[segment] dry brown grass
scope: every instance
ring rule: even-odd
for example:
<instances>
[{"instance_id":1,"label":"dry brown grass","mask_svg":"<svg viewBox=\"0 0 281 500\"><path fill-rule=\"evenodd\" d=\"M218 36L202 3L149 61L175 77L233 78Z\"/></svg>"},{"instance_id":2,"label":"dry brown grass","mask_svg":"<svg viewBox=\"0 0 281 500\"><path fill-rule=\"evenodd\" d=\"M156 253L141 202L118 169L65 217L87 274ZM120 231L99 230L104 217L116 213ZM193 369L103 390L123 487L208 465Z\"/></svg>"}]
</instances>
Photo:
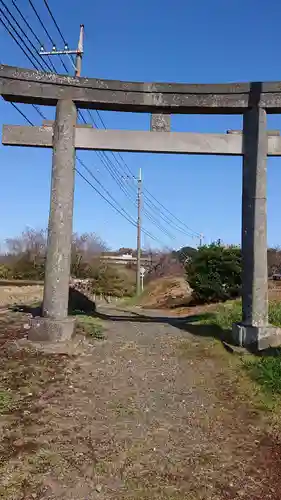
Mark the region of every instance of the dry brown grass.
<instances>
[{"instance_id":1,"label":"dry brown grass","mask_svg":"<svg viewBox=\"0 0 281 500\"><path fill-rule=\"evenodd\" d=\"M23 304L35 302L42 300L43 294L43 286L37 285L31 286L0 286L0 308L9 306L15 304L19 304L19 303Z\"/></svg>"},{"instance_id":2,"label":"dry brown grass","mask_svg":"<svg viewBox=\"0 0 281 500\"><path fill-rule=\"evenodd\" d=\"M146 308L160 308L177 307L189 304L191 297L191 290L184 277L162 277L164 278L159 278L152 281L146 286L144 292L139 301L142 306Z\"/></svg>"}]
</instances>

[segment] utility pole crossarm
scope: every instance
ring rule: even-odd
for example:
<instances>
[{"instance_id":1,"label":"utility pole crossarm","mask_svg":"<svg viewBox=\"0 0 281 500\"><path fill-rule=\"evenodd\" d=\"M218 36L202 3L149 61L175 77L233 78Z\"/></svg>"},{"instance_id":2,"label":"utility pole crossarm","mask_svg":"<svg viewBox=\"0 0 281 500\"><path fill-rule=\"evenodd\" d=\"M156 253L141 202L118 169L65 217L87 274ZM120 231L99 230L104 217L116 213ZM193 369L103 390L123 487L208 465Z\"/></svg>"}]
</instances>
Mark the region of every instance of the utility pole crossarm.
<instances>
[{"instance_id":1,"label":"utility pole crossarm","mask_svg":"<svg viewBox=\"0 0 281 500\"><path fill-rule=\"evenodd\" d=\"M39 52L39 54L43 56L58 55L73 55L78 53L77 49L73 50L69 49L59 50L46 51L42 48Z\"/></svg>"},{"instance_id":2,"label":"utility pole crossarm","mask_svg":"<svg viewBox=\"0 0 281 500\"><path fill-rule=\"evenodd\" d=\"M81 76L82 61L83 51L84 26L82 23L80 26L80 31L78 45L77 49L69 49L67 45L64 46L66 47L62 50L58 50L54 45L52 49L50 52L44 50L44 47L41 47L41 50L39 51L39 55L43 56L62 55L76 55L75 74L76 78Z\"/></svg>"}]
</instances>

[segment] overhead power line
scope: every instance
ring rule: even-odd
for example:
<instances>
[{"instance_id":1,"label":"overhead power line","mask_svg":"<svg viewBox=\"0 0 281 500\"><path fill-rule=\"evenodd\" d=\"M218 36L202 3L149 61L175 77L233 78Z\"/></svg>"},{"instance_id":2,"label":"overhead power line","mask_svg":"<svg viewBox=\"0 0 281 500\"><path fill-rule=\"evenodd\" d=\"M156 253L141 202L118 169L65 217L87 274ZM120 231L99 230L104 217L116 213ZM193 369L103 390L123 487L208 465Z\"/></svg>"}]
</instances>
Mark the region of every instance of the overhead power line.
<instances>
[{"instance_id":1,"label":"overhead power line","mask_svg":"<svg viewBox=\"0 0 281 500\"><path fill-rule=\"evenodd\" d=\"M28 21L27 20L26 16L24 16L16 4L17 3L13 0L11 0L13 5L21 19L30 31L37 42L38 43L38 47L40 47L43 45L41 40L40 40ZM56 72L56 70L49 56L48 59L49 63L52 68L53 71Z\"/></svg>"},{"instance_id":2,"label":"overhead power line","mask_svg":"<svg viewBox=\"0 0 281 500\"><path fill-rule=\"evenodd\" d=\"M171 216L181 224L192 234L197 237L201 237L200 233L195 231L188 226L173 214L162 204L144 187L144 191L154 199L162 208L164 210ZM118 152L115 154L111 152L115 158L117 163L121 166L120 162L117 160L116 155L118 155L124 166L128 172L130 177L135 180L135 177L132 171L129 167L120 153ZM169 224L173 224L175 223L166 217L161 216L161 212L157 206L150 201L150 202L155 208L159 214L162 219ZM101 116L101 114L97 109L96 112L104 129L106 129L106 125L104 121ZM91 112L88 110L90 116L97 129L98 127L96 123L92 116ZM183 229L177 229L181 232L186 233ZM147 198L146 194L144 192L144 198Z\"/></svg>"},{"instance_id":3,"label":"overhead power line","mask_svg":"<svg viewBox=\"0 0 281 500\"><path fill-rule=\"evenodd\" d=\"M96 153L114 180L116 182L127 198L135 204L135 199L132 200L132 196L128 192L127 186L125 187L121 175L121 179L118 171L111 161L106 153L100 151ZM169 225L172 229L180 232L186 235L191 236L193 235L189 233L195 233L188 227L189 234L187 234L187 231L182 228L178 227L175 223L162 214L160 210L156 208L158 217L160 216L165 223ZM156 226L159 229L171 238L170 233L156 220L154 215L149 213L146 208L144 210L145 214L149 220L151 220ZM53 21L64 43L66 44L66 40L48 4L47 0L43 0ZM99 111L96 110L97 115L104 129L106 129L105 123ZM130 175L132 175L132 173L121 155L118 152L118 156L121 160L124 165L127 169ZM98 126L90 110L87 110L89 116L93 124L98 128ZM123 168L115 153L111 152L111 154L118 165L123 169ZM155 212L153 205L150 200L147 200L147 205ZM86 123L86 121L81 111L79 114L83 122Z\"/></svg>"},{"instance_id":4,"label":"overhead power line","mask_svg":"<svg viewBox=\"0 0 281 500\"><path fill-rule=\"evenodd\" d=\"M50 8L48 4L47 0L43 0L50 15L58 31L65 46L67 46L67 43L58 25Z\"/></svg>"},{"instance_id":5,"label":"overhead power line","mask_svg":"<svg viewBox=\"0 0 281 500\"><path fill-rule=\"evenodd\" d=\"M110 206L130 223L136 226L135 222L130 216L122 207L118 208L99 191L76 167L75 169L80 176L107 202ZM91 171L84 163L80 158L76 158L83 167L84 167L106 192L112 198L113 202L118 203L106 189L102 185L100 182L94 175ZM21 110L17 105L12 102L10 103L32 127L34 124ZM46 117L36 105L32 105L44 120ZM157 241L157 239L147 231L145 231L148 236ZM19 45L22 51L24 49ZM1 18L0 19L2 22Z\"/></svg>"},{"instance_id":6,"label":"overhead power line","mask_svg":"<svg viewBox=\"0 0 281 500\"><path fill-rule=\"evenodd\" d=\"M48 3L47 0L43 0L45 5L52 20L62 40L64 44L65 50L68 46L68 44L52 12ZM74 59L72 54L67 54L71 63L74 68L75 70L76 68L76 66L74 64Z\"/></svg>"},{"instance_id":7,"label":"overhead power line","mask_svg":"<svg viewBox=\"0 0 281 500\"><path fill-rule=\"evenodd\" d=\"M125 195L135 206L136 202L134 189L129 185L124 182L124 175L123 164L129 173L131 181L136 179L121 155L110 152L116 162L116 166L105 152L98 151L97 153L101 161ZM148 205L149 209L157 213L160 218L174 230L187 234L183 229L178 226L175 226L173 221L162 214L153 202L147 198L146 205ZM154 215L145 208L144 209L145 216L162 232L167 236L172 239L174 238L160 222L156 219ZM55 45L53 40L48 31L43 25L42 21L37 11L34 6L32 0L28 0L37 18L52 44ZM52 13L47 1L43 0L53 21L65 45L66 41L61 30ZM24 16L20 10L15 4L14 0L12 2L22 20L24 20ZM39 42L39 37L38 37L28 22L25 23ZM98 111L97 112L98 117L104 128L106 128L105 122ZM36 67L34 63L28 56L22 47L14 37L14 39L29 59L32 65ZM92 121L97 128L98 128L97 124L89 110L87 110ZM38 107L34 106L35 108L42 118L44 118L44 116ZM94 177L96 182L100 183L105 192L109 193L95 176ZM37 49L27 36L27 38L35 50ZM82 113L80 115L83 121L87 123ZM12 16L20 30L21 28L13 16ZM0 0L1 3L5 5L3 0ZM122 163L122 165L118 159L117 154ZM55 71L56 70L53 64L52 65ZM120 210L124 210L122 206ZM91 171L88 168L88 173ZM165 210L168 210L162 205ZM40 63L36 60L38 65ZM67 70L66 66L63 67ZM30 50L32 56L34 56Z\"/></svg>"},{"instance_id":8,"label":"overhead power line","mask_svg":"<svg viewBox=\"0 0 281 500\"><path fill-rule=\"evenodd\" d=\"M34 31L30 24L27 20L26 17L24 17L22 13L18 7L15 1L13 0L11 0L14 7L19 15L31 32L35 38L39 45L40 47L42 44L42 43Z\"/></svg>"},{"instance_id":9,"label":"overhead power line","mask_svg":"<svg viewBox=\"0 0 281 500\"><path fill-rule=\"evenodd\" d=\"M133 189L133 194L129 191L128 187L122 178L122 173L121 176L117 168L105 153L106 152L96 151L96 153L100 158L106 169L116 183L124 193L127 198L136 206L137 203L134 195L135 191ZM169 231L155 218L154 214L149 212L144 205L143 212L147 219L151 221L158 229L172 240L175 240L175 236ZM161 218L164 222L170 226L172 230L175 230L175 225L172 226L169 220L160 213L156 215ZM87 110L90 118L93 124L98 128L96 123L90 111ZM149 199L145 200L147 205L153 210L153 207ZM113 154L117 164L123 170L123 168L121 164L112 152L111 153ZM178 230L187 236L187 232L180 228ZM84 123L87 122L81 113L81 118ZM131 181L133 179L130 177Z\"/></svg>"},{"instance_id":10,"label":"overhead power line","mask_svg":"<svg viewBox=\"0 0 281 500\"><path fill-rule=\"evenodd\" d=\"M117 206L103 195L96 186L93 185L80 171L76 166L75 169L78 175L99 194L100 197L108 204L120 215L132 225L136 227L136 223L125 210L121 206L120 208ZM32 127L34 124L20 109L15 103L9 102L21 115ZM104 189L105 189L100 182L96 179L94 175L86 166L80 158L76 158L79 162L90 174L100 185ZM157 242L163 243L155 237L151 233L144 229L144 233L150 238ZM110 194L106 189L107 193L112 199L116 203L118 203ZM47 118L43 115L44 119Z\"/></svg>"},{"instance_id":11,"label":"overhead power line","mask_svg":"<svg viewBox=\"0 0 281 500\"><path fill-rule=\"evenodd\" d=\"M3 16L8 23L8 25L5 24L4 20L2 19L0 15L0 21L7 31L24 53L33 66L36 66L31 58L32 57L44 72L44 69L42 65L34 55L21 36L18 32L13 26L6 15L5 15L4 11L0 8L0 11ZM19 38L22 43L25 47L27 49L22 48L20 44L21 43L17 40L16 36ZM27 52L29 52L31 56L29 56ZM14 32L16 35L15 37ZM12 28L13 32L11 30Z\"/></svg>"},{"instance_id":12,"label":"overhead power line","mask_svg":"<svg viewBox=\"0 0 281 500\"><path fill-rule=\"evenodd\" d=\"M41 58L42 62L38 59L33 54L21 36L20 36L18 31L16 30L3 11L0 6L0 12L2 13L6 20L25 46L30 53L33 58L34 56L34 58L43 70L44 70L42 63L46 65L49 70L52 71L52 69L44 59L39 55L40 59ZM35 46L15 18L3 0L0 0L1 3L4 7L8 13L10 17L14 22L22 34L28 41L31 46L35 52L37 54L37 50Z\"/></svg>"},{"instance_id":13,"label":"overhead power line","mask_svg":"<svg viewBox=\"0 0 281 500\"><path fill-rule=\"evenodd\" d=\"M100 151L96 151L96 153L99 157L101 161L110 175L123 192L127 198L131 201L135 207L137 203L135 196L135 190L132 195L130 191L129 193L128 186L124 182L117 168L112 161L105 152ZM170 238L170 239L175 240L175 236L174 236L164 227L161 224L155 217L152 213L150 213L144 206L143 212L147 219L151 221L157 228L161 232ZM90 119L97 129L98 127L90 111L87 109ZM80 117L84 123L87 123L84 117L80 111L79 113ZM118 165L122 168L121 163L116 159L114 154L114 158L115 158Z\"/></svg>"},{"instance_id":14,"label":"overhead power line","mask_svg":"<svg viewBox=\"0 0 281 500\"><path fill-rule=\"evenodd\" d=\"M190 231L195 235L198 237L202 237L201 233L195 231L188 226L183 222L176 216L165 207L162 203L158 201L152 193L146 189L145 190L152 199L161 206L161 208L165 210L165 211L182 225L189 231Z\"/></svg>"},{"instance_id":15,"label":"overhead power line","mask_svg":"<svg viewBox=\"0 0 281 500\"><path fill-rule=\"evenodd\" d=\"M118 171L115 177L116 169L112 163L104 152L96 152L100 158L102 162L106 167L114 179L118 184L127 197L127 194L122 185L122 183L118 178ZM52 13L51 12L49 7L46 1L44 0L50 14L56 26L59 31L64 43L66 44L66 41ZM109 192L104 187L100 182L92 173L84 163L82 163L83 167L92 175L96 182L98 182L108 195L112 198ZM163 228L155 221L156 226L170 237L168 232ZM78 114L84 123L87 123L81 111L79 109ZM89 110L87 110L91 120L97 128L97 125L92 115ZM148 214L148 218L154 222L154 218ZM121 211L125 211L123 207L121 207ZM120 204L113 198L114 202ZM115 169L115 173L111 170ZM102 120L101 116L100 118L101 122ZM104 127L105 127L104 121L103 123ZM79 159L79 160L81 164L81 160Z\"/></svg>"},{"instance_id":16,"label":"overhead power line","mask_svg":"<svg viewBox=\"0 0 281 500\"><path fill-rule=\"evenodd\" d=\"M178 218L174 215L163 205L144 187L144 198L146 202L150 207L150 209L157 213L157 216L161 218L164 222L170 226L175 230L192 237L194 236L199 238L201 235L189 227ZM123 168L120 161L116 158L117 154L129 174L128 178L135 181L135 176L125 161L120 153L115 153L111 152L117 163L123 171ZM171 217L167 217L148 197L146 193L152 197ZM106 126L104 121L101 116L97 109L96 111L105 130ZM89 115L94 125L98 128L97 124L94 119L90 111L88 110ZM186 228L184 230L182 226L182 228L171 219L172 217L183 226Z\"/></svg>"},{"instance_id":17,"label":"overhead power line","mask_svg":"<svg viewBox=\"0 0 281 500\"><path fill-rule=\"evenodd\" d=\"M135 222L128 217L118 208L111 203L96 187L79 171L78 171L76 167L76 170L79 176L83 178L102 198L117 212L131 224L136 227L136 222ZM142 231L151 239L155 240L154 241L162 243L159 239L154 236L149 232L147 230L143 229Z\"/></svg>"},{"instance_id":18,"label":"overhead power line","mask_svg":"<svg viewBox=\"0 0 281 500\"><path fill-rule=\"evenodd\" d=\"M134 221L128 213L119 203L111 194L102 184L97 177L93 174L92 170L88 168L82 160L78 157L77 158L78 162L83 166L88 173L101 187L112 200L115 203L119 206L121 211L125 214L133 221Z\"/></svg>"},{"instance_id":19,"label":"overhead power line","mask_svg":"<svg viewBox=\"0 0 281 500\"><path fill-rule=\"evenodd\" d=\"M40 16L35 8L32 0L29 0L29 3L36 17L43 29L45 33L50 41L52 45L52 47L54 47L56 46L54 41L50 35L43 22L42 21ZM61 56L59 56L61 63L63 66L66 72L68 73L68 70Z\"/></svg>"},{"instance_id":20,"label":"overhead power line","mask_svg":"<svg viewBox=\"0 0 281 500\"><path fill-rule=\"evenodd\" d=\"M120 215L132 225L136 227L136 222L132 218L109 192L102 184L94 175L91 171L80 158L76 158L79 162L95 180L107 194L112 200L111 202L106 196L101 193L99 189L95 186L81 173L77 167L75 169L80 177L84 179L102 198ZM32 127L34 124L21 110L17 105L11 102L10 103ZM162 242L158 238L154 237L150 232L144 229L144 233L150 238L155 241ZM39 108L37 105L33 105L34 108L40 116L44 119L46 119L46 117ZM19 46L23 52L27 55L24 50L22 46L18 43ZM34 62L30 61L35 68ZM6 29L8 27L3 23Z\"/></svg>"},{"instance_id":21,"label":"overhead power line","mask_svg":"<svg viewBox=\"0 0 281 500\"><path fill-rule=\"evenodd\" d=\"M54 41L50 35L48 31L45 27L44 23L42 22L41 18L38 13L32 1L33 0L29 0L29 3L37 19L44 31L46 35L50 41L53 47L54 45L55 47L55 43Z\"/></svg>"},{"instance_id":22,"label":"overhead power line","mask_svg":"<svg viewBox=\"0 0 281 500\"><path fill-rule=\"evenodd\" d=\"M11 102L10 103L21 115L30 125L34 125L33 124L27 117L20 109L15 103Z\"/></svg>"}]
</instances>

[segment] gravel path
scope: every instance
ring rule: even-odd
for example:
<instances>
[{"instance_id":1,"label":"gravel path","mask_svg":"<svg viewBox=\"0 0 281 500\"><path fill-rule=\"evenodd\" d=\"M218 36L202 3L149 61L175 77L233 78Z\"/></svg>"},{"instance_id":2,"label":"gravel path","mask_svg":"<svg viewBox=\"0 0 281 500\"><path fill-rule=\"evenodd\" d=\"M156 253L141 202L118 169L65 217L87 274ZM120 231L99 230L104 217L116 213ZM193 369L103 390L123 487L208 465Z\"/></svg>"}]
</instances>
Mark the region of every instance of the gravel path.
<instances>
[{"instance_id":1,"label":"gravel path","mask_svg":"<svg viewBox=\"0 0 281 500\"><path fill-rule=\"evenodd\" d=\"M24 439L41 444L30 456L23 451L7 461L4 473L9 474L30 464L31 457L37 468L26 496L2 496L14 500L36 498L47 500L151 500L158 499L169 500L281 499L280 467L281 459L277 436L273 438L267 434L263 415L251 405L248 394L243 394L237 384L237 375L222 347L208 340L194 337L187 332L184 321L158 317L156 313L146 312L144 317L135 312L129 313L103 308L106 340L94 343L77 356L64 362L60 377L54 377L54 383L38 392L24 429Z\"/></svg>"}]
</instances>

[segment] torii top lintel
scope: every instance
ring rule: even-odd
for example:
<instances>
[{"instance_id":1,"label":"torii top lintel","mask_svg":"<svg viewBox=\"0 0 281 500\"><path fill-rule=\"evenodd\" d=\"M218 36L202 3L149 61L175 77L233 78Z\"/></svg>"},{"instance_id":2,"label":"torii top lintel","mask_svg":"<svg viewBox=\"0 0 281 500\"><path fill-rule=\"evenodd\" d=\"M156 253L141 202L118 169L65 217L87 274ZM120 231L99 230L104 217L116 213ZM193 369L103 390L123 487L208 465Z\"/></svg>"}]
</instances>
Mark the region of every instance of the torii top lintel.
<instances>
[{"instance_id":1,"label":"torii top lintel","mask_svg":"<svg viewBox=\"0 0 281 500\"><path fill-rule=\"evenodd\" d=\"M6 101L56 106L58 99L70 99L74 101L78 108L99 109L118 111L172 113L239 114L256 105L263 107L270 113L281 113L281 82L263 82L212 84L147 83L143 82L130 82L89 78L79 78L42 72L4 65L0 65L0 93Z\"/></svg>"}]
</instances>

